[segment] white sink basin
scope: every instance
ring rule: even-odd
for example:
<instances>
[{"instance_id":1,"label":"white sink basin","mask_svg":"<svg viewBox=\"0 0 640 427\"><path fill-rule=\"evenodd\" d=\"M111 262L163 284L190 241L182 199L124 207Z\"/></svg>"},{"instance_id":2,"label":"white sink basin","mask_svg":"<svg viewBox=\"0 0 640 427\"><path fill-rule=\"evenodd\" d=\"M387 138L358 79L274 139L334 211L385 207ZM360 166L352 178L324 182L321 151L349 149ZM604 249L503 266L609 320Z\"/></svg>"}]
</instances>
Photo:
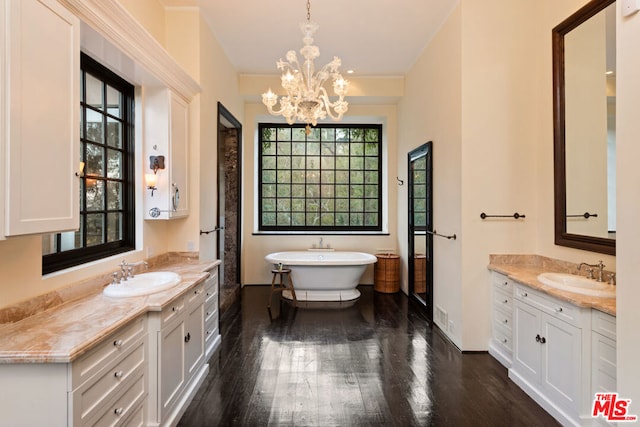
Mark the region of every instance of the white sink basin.
<instances>
[{"instance_id":1,"label":"white sink basin","mask_svg":"<svg viewBox=\"0 0 640 427\"><path fill-rule=\"evenodd\" d=\"M585 295L607 298L615 298L615 286L602 282L597 282L596 280L577 275L562 273L553 273L549 272L538 275L538 281L546 285L559 289Z\"/></svg>"},{"instance_id":2,"label":"white sink basin","mask_svg":"<svg viewBox=\"0 0 640 427\"><path fill-rule=\"evenodd\" d=\"M122 282L119 284L111 284L105 287L103 291L104 295L111 297L130 297L146 295L166 290L180 283L181 279L180 275L173 272L162 272L152 272L139 274L134 277Z\"/></svg>"}]
</instances>

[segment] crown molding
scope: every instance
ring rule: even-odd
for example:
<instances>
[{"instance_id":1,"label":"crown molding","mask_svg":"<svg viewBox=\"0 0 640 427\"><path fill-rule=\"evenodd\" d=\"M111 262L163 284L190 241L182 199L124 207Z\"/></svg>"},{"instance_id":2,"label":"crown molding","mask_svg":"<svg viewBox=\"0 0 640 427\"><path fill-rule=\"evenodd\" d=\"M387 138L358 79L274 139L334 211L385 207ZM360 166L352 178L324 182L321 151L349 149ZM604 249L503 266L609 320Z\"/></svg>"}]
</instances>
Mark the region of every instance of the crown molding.
<instances>
[{"instance_id":1,"label":"crown molding","mask_svg":"<svg viewBox=\"0 0 640 427\"><path fill-rule=\"evenodd\" d=\"M78 17L82 21L89 26L169 88L189 102L201 91L201 87L169 54L166 50L117 0L57 0Z\"/></svg>"}]
</instances>

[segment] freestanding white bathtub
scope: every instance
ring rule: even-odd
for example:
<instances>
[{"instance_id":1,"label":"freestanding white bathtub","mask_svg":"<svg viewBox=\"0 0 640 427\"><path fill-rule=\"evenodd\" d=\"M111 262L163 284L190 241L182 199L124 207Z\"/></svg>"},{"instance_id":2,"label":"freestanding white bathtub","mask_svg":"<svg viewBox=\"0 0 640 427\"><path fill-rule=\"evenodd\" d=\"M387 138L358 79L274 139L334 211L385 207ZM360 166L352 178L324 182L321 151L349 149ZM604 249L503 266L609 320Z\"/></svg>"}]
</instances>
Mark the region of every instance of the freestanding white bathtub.
<instances>
[{"instance_id":1,"label":"freestanding white bathtub","mask_svg":"<svg viewBox=\"0 0 640 427\"><path fill-rule=\"evenodd\" d=\"M356 288L368 264L376 263L377 259L374 255L360 252L330 251L290 251L273 253L265 256L266 261L277 266L280 262L286 267L291 269L291 277L298 301L347 301L357 299L361 294ZM283 297L292 299L290 292L284 290Z\"/></svg>"}]
</instances>

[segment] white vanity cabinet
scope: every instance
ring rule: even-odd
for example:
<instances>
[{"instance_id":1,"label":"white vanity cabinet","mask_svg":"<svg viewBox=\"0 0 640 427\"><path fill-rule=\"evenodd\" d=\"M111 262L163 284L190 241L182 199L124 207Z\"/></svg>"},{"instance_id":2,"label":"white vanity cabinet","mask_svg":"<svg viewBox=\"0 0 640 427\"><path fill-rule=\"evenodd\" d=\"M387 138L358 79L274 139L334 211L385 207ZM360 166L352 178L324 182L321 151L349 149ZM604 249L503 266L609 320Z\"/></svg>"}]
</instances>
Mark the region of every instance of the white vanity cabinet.
<instances>
[{"instance_id":1,"label":"white vanity cabinet","mask_svg":"<svg viewBox=\"0 0 640 427\"><path fill-rule=\"evenodd\" d=\"M79 166L79 123L80 24L79 19L55 0L0 0L0 38L3 48L0 52L0 175L0 237L73 230L79 227L78 179L75 175Z\"/></svg>"},{"instance_id":2,"label":"white vanity cabinet","mask_svg":"<svg viewBox=\"0 0 640 427\"><path fill-rule=\"evenodd\" d=\"M146 315L141 315L103 340L86 353L71 363L9 364L0 364L0 381L3 391L0 407L2 414L0 424L10 426L119 426L144 425L146 421L145 403L147 395L147 328Z\"/></svg>"},{"instance_id":3,"label":"white vanity cabinet","mask_svg":"<svg viewBox=\"0 0 640 427\"><path fill-rule=\"evenodd\" d=\"M206 298L205 303L205 359L208 360L221 343L221 338L219 328L219 282L218 267L216 266L210 273L209 277L205 282L205 294Z\"/></svg>"},{"instance_id":4,"label":"white vanity cabinet","mask_svg":"<svg viewBox=\"0 0 640 427\"><path fill-rule=\"evenodd\" d=\"M506 367L511 367L512 361L513 339L513 331L512 327L513 319L513 281L506 276L497 272L493 272L491 276L492 288L492 338L489 347L489 353Z\"/></svg>"},{"instance_id":5,"label":"white vanity cabinet","mask_svg":"<svg viewBox=\"0 0 640 427\"><path fill-rule=\"evenodd\" d=\"M590 333L591 309L575 306L523 285L515 284L513 313L514 331L513 362L508 376L528 393L550 413L564 424L580 424L580 415L585 415L589 410L591 340Z\"/></svg>"},{"instance_id":6,"label":"white vanity cabinet","mask_svg":"<svg viewBox=\"0 0 640 427\"><path fill-rule=\"evenodd\" d=\"M186 217L189 213L188 172L188 160L189 156L188 141L188 128L189 124L188 105L185 100L167 88L156 88L150 87L145 90L144 96L145 102L145 153L143 161L145 174L153 174L151 157L164 156L164 169L156 170L157 180L156 189L152 194L150 190L145 190L145 219L169 219Z\"/></svg>"},{"instance_id":7,"label":"white vanity cabinet","mask_svg":"<svg viewBox=\"0 0 640 427\"><path fill-rule=\"evenodd\" d=\"M135 424L134 419L144 422L144 404L147 394L145 373L147 366L147 340L145 315L139 317L106 339L72 364L72 390L69 401L74 426L127 425Z\"/></svg>"},{"instance_id":8,"label":"white vanity cabinet","mask_svg":"<svg viewBox=\"0 0 640 427\"><path fill-rule=\"evenodd\" d=\"M159 312L150 312L149 317L149 333L151 346L157 349L157 356L150 362L151 378L149 401L149 425L172 425L178 421L207 374L209 365L205 363L204 340L204 325L205 283L201 283L171 302Z\"/></svg>"}]
</instances>

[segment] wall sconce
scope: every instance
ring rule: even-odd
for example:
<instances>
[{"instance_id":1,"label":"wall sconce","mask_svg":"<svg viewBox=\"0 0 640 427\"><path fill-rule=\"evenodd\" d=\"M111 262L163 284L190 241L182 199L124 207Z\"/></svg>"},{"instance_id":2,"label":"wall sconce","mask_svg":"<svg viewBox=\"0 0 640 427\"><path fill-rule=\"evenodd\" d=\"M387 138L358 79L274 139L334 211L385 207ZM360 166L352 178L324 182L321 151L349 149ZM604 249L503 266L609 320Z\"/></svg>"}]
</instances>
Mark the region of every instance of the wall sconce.
<instances>
[{"instance_id":1,"label":"wall sconce","mask_svg":"<svg viewBox=\"0 0 640 427\"><path fill-rule=\"evenodd\" d=\"M157 176L154 172L154 174L145 174L145 178L147 187L147 189L151 190L151 195L153 198L154 191L157 190Z\"/></svg>"},{"instance_id":2,"label":"wall sconce","mask_svg":"<svg viewBox=\"0 0 640 427\"><path fill-rule=\"evenodd\" d=\"M165 156L150 156L150 169L152 169L154 173L155 174L156 174L158 169L165 169Z\"/></svg>"},{"instance_id":3,"label":"wall sconce","mask_svg":"<svg viewBox=\"0 0 640 427\"><path fill-rule=\"evenodd\" d=\"M80 161L79 163L79 167L78 172L75 173L76 176L80 178L84 177L85 176L84 171L85 166L85 162Z\"/></svg>"},{"instance_id":4,"label":"wall sconce","mask_svg":"<svg viewBox=\"0 0 640 427\"><path fill-rule=\"evenodd\" d=\"M150 164L149 168L153 170L153 174L145 174L145 178L147 189L151 190L151 194L152 198L155 190L157 190L157 171L160 169L165 169L165 156L150 156Z\"/></svg>"}]
</instances>

